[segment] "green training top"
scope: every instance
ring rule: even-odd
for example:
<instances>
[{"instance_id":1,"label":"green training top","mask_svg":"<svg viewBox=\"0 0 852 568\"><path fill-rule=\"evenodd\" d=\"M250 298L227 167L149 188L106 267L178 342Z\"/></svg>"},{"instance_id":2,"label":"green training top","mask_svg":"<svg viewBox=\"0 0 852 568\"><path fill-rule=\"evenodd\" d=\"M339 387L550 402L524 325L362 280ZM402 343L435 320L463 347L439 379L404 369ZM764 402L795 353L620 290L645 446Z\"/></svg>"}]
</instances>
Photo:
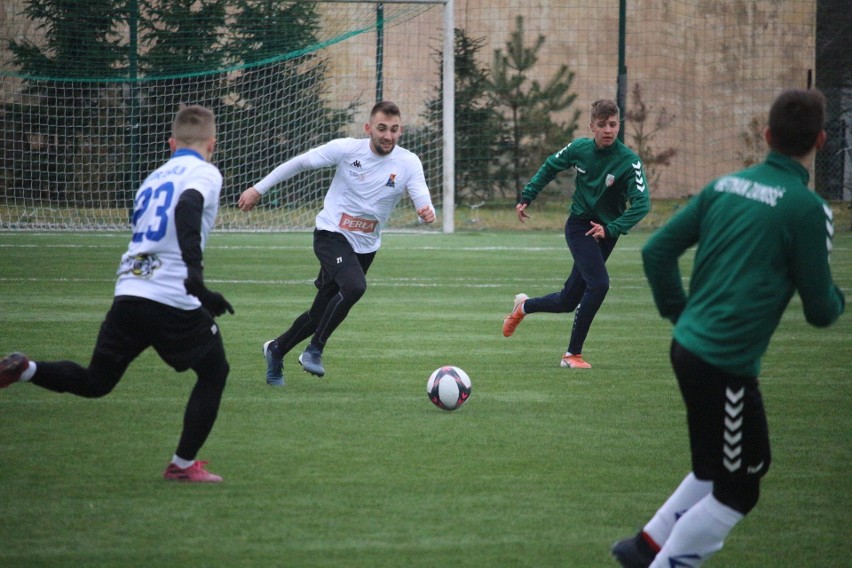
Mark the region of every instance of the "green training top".
<instances>
[{"instance_id":1,"label":"green training top","mask_svg":"<svg viewBox=\"0 0 852 568\"><path fill-rule=\"evenodd\" d=\"M549 157L525 187L522 193L522 202L531 202L558 173L573 167L576 171L576 187L570 209L572 215L582 218L599 221L605 226L607 237L616 237L626 233L650 211L649 192L640 159L635 153L618 140L605 149L598 149L593 138L579 138Z\"/></svg>"},{"instance_id":2,"label":"green training top","mask_svg":"<svg viewBox=\"0 0 852 568\"><path fill-rule=\"evenodd\" d=\"M832 324L844 310L845 299L840 289L833 283L829 262L833 230L831 210L820 197L807 188L808 172L798 161L772 151L764 163L715 180L708 185L648 241L642 251L645 270L659 313L675 322L674 337L682 346L704 361L738 376L758 376L760 369L760 360L795 290L800 295L806 320L812 325L823 327ZM678 258L688 248L698 242L687 299L680 275Z\"/></svg>"}]
</instances>

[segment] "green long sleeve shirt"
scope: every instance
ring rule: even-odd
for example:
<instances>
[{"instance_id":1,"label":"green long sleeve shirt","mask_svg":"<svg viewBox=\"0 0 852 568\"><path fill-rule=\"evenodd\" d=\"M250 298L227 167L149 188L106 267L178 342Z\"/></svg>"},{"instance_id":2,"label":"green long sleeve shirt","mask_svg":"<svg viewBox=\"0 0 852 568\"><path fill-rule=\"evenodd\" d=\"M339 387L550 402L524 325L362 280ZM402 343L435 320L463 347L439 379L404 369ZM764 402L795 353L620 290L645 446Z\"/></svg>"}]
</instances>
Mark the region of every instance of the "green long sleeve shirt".
<instances>
[{"instance_id":1,"label":"green long sleeve shirt","mask_svg":"<svg viewBox=\"0 0 852 568\"><path fill-rule=\"evenodd\" d=\"M821 198L807 188L808 172L799 162L773 151L762 164L715 180L709 184L647 242L642 251L645 272L659 313L675 322L674 337L681 345L704 361L736 375L757 376L760 370L760 361L794 291L800 295L806 320L813 325L822 327L832 324L845 309L844 293L833 283L829 262L833 230L831 210ZM681 281L678 260L682 252L697 243L688 297Z\"/></svg>"},{"instance_id":2,"label":"green long sleeve shirt","mask_svg":"<svg viewBox=\"0 0 852 568\"><path fill-rule=\"evenodd\" d=\"M592 138L579 138L549 157L527 184L522 193L522 200L528 203L535 199L542 189L561 172L573 167L576 171L576 187L570 209L571 214L581 218L600 221L605 227L607 236L614 237L625 234L650 211L649 191L640 159L634 152L618 140L608 147L599 150Z\"/></svg>"}]
</instances>

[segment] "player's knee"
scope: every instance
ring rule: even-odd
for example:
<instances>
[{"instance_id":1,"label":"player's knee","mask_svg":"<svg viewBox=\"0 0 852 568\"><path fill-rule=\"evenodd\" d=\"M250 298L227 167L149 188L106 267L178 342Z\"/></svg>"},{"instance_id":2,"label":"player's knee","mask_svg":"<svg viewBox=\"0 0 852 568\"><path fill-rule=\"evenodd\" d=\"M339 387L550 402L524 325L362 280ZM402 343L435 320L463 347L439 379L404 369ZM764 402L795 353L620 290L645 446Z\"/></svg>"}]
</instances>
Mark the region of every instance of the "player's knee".
<instances>
[{"instance_id":1,"label":"player's knee","mask_svg":"<svg viewBox=\"0 0 852 568\"><path fill-rule=\"evenodd\" d=\"M605 298L609 290L610 286L608 278L597 281L587 283L587 287L584 294L583 303L590 305L600 305Z\"/></svg>"},{"instance_id":2,"label":"player's knee","mask_svg":"<svg viewBox=\"0 0 852 568\"><path fill-rule=\"evenodd\" d=\"M348 281L340 287L340 292L349 302L353 304L359 300L365 293L367 288L367 283L365 278L356 278Z\"/></svg>"},{"instance_id":3,"label":"player's knee","mask_svg":"<svg viewBox=\"0 0 852 568\"><path fill-rule=\"evenodd\" d=\"M90 387L78 394L86 398L101 398L111 393L114 388L114 385L109 385L97 383L93 383Z\"/></svg>"},{"instance_id":4,"label":"player's knee","mask_svg":"<svg viewBox=\"0 0 852 568\"><path fill-rule=\"evenodd\" d=\"M605 278L600 280L591 282L587 284L587 289L591 292L601 295L605 296L608 292L610 288L610 283L609 278Z\"/></svg>"},{"instance_id":5,"label":"player's knee","mask_svg":"<svg viewBox=\"0 0 852 568\"><path fill-rule=\"evenodd\" d=\"M79 395L86 398L101 398L111 393L120 380L123 370L110 362L109 364L91 365L87 371L86 376L86 380L80 383L75 391Z\"/></svg>"},{"instance_id":6,"label":"player's knee","mask_svg":"<svg viewBox=\"0 0 852 568\"><path fill-rule=\"evenodd\" d=\"M760 493L760 477L754 477L745 479L739 478L718 481L714 481L713 490L714 497L720 502L740 513L744 515L748 514L756 505L759 499Z\"/></svg>"},{"instance_id":7,"label":"player's knee","mask_svg":"<svg viewBox=\"0 0 852 568\"><path fill-rule=\"evenodd\" d=\"M207 372L203 374L199 373L199 380L203 380L209 385L220 391L224 389L230 369L230 366L227 360L223 359L220 363L213 367Z\"/></svg>"},{"instance_id":8,"label":"player's knee","mask_svg":"<svg viewBox=\"0 0 852 568\"><path fill-rule=\"evenodd\" d=\"M202 359L194 364L192 368L198 377L198 381L206 386L212 387L221 392L224 388L230 370L230 366L225 354L224 347L220 342L216 342Z\"/></svg>"}]
</instances>

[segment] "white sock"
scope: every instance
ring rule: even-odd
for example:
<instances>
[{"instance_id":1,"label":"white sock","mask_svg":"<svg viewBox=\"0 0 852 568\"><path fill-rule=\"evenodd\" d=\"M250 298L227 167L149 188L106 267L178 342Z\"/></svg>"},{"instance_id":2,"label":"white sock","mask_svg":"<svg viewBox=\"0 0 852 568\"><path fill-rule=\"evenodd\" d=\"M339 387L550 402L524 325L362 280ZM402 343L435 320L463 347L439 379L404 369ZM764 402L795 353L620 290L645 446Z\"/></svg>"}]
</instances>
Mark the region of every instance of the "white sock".
<instances>
[{"instance_id":1,"label":"white sock","mask_svg":"<svg viewBox=\"0 0 852 568\"><path fill-rule=\"evenodd\" d=\"M175 454L172 459L172 463L182 469L185 469L191 466L195 463L195 460L186 460L181 458Z\"/></svg>"},{"instance_id":2,"label":"white sock","mask_svg":"<svg viewBox=\"0 0 852 568\"><path fill-rule=\"evenodd\" d=\"M21 375L20 380L22 382L30 381L34 375L37 367L35 361L29 361L27 369L24 370Z\"/></svg>"},{"instance_id":3,"label":"white sock","mask_svg":"<svg viewBox=\"0 0 852 568\"><path fill-rule=\"evenodd\" d=\"M726 537L732 529L744 516L715 499L712 494L706 496L692 507L679 519L662 549L649 568L669 568L673 566L687 566L694 568L701 566L707 559L722 548Z\"/></svg>"},{"instance_id":4,"label":"white sock","mask_svg":"<svg viewBox=\"0 0 852 568\"><path fill-rule=\"evenodd\" d=\"M667 540L677 520L690 508L712 491L712 482L699 480L691 471L683 480L674 492L660 508L646 525L643 530L659 547L663 547Z\"/></svg>"}]
</instances>

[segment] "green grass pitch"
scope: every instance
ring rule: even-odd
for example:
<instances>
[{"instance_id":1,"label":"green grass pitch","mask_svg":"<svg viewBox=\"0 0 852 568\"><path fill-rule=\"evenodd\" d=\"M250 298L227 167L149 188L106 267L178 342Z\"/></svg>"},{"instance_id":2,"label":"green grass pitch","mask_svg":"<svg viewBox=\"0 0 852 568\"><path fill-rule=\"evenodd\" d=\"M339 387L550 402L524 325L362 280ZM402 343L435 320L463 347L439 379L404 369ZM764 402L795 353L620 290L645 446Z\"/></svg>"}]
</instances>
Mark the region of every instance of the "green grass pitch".
<instances>
[{"instance_id":1,"label":"green grass pitch","mask_svg":"<svg viewBox=\"0 0 852 568\"><path fill-rule=\"evenodd\" d=\"M641 270L639 250L651 232L641 230L622 238L609 263L613 286L592 327L584 355L594 368L584 372L559 368L572 322L569 315L537 315L526 319L512 339L503 338L499 328L516 292L538 295L558 289L572 264L560 232L478 231L452 234L387 234L368 278L368 292L330 341L324 359L327 374L321 380L301 372L293 352L285 358L286 388L266 387L261 344L279 333L311 302L317 265L308 234L212 234L205 258L208 286L225 294L237 311L219 319L232 369L216 427L200 455L226 481L213 487L167 483L160 476L176 445L192 374L176 374L149 351L136 361L112 395L95 401L51 393L30 385L14 385L0 393L0 566L419 567L612 567L610 544L640 528L689 470L684 413L668 360L670 324L658 317ZM757 507L735 530L708 567L848 567L852 503L852 318L847 312L834 327L820 331L805 324L798 298L794 298L764 360L762 386L769 417L774 460ZM111 301L114 273L128 235L51 233L0 233L0 353L21 349L36 360L70 359L87 363L101 321ZM445 363L463 367L473 379L473 396L459 412L442 412L428 401L424 387L431 371ZM838 233L832 260L835 279L852 296L852 232Z\"/></svg>"}]
</instances>

